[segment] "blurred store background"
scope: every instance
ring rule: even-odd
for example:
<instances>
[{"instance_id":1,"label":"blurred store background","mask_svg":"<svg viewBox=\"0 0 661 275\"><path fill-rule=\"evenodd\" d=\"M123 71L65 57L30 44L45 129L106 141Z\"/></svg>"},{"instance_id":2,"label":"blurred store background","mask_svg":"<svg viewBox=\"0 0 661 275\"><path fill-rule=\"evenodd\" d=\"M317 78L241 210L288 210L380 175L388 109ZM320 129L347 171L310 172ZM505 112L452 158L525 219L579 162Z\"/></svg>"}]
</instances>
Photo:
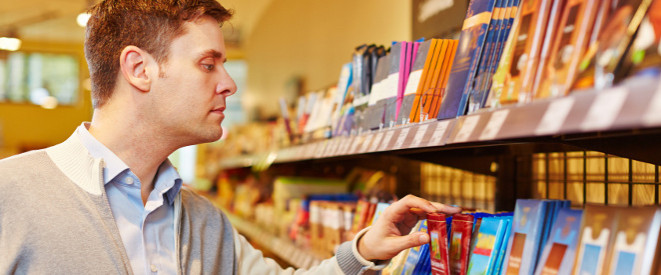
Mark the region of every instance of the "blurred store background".
<instances>
[{"instance_id":1,"label":"blurred store background","mask_svg":"<svg viewBox=\"0 0 661 275\"><path fill-rule=\"evenodd\" d=\"M407 1L358 1L252 0L227 0L220 3L236 12L233 19L223 27L230 61L225 65L239 87L239 92L228 99L226 118L222 125L227 129L253 121L273 120L279 113L277 100L282 97L295 100L304 89L327 87L337 80L337 69L349 58L347 54L358 44L368 41L384 44L394 40L411 39L411 3ZM0 79L0 158L30 150L48 147L65 140L81 122L90 120L92 111L90 98L89 77L83 51L85 12L96 0L36 0L10 1L4 0L0 8ZM196 170L195 160L202 158L198 146L183 149L173 156L187 181L192 182L196 177L206 178ZM382 31L373 32L376 27Z\"/></svg>"}]
</instances>

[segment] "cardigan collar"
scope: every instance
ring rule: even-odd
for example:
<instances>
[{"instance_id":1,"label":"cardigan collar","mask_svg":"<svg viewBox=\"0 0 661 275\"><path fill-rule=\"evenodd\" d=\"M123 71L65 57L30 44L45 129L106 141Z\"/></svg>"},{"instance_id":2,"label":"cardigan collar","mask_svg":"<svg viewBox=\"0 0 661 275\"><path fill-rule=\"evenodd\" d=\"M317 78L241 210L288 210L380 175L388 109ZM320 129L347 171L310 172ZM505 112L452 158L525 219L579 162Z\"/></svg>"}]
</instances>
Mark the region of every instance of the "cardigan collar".
<instances>
[{"instance_id":1,"label":"cardigan collar","mask_svg":"<svg viewBox=\"0 0 661 275\"><path fill-rule=\"evenodd\" d=\"M102 195L104 189L103 184L103 160L93 158L78 137L75 132L64 142L54 146L45 149L46 153L60 170L80 188L93 195Z\"/></svg>"}]
</instances>

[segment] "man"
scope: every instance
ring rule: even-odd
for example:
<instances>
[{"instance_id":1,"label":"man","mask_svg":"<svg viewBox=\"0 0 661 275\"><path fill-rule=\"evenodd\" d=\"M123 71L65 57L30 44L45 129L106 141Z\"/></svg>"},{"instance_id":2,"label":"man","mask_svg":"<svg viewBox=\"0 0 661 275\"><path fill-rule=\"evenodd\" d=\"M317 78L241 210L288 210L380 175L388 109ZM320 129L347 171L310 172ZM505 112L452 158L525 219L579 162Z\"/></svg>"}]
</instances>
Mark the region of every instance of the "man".
<instances>
[{"instance_id":1,"label":"man","mask_svg":"<svg viewBox=\"0 0 661 275\"><path fill-rule=\"evenodd\" d=\"M236 93L236 86L223 67L226 57L221 26L232 14L214 0L109 0L94 6L87 28L85 50L91 76L94 111L91 123L83 123L67 141L53 147L24 154L0 161L0 273L56 273L79 274L103 273L140 274L150 273L185 274L209 273L236 274L292 273L329 274L355 274L382 267L378 265L404 249L429 242L428 236L421 233L407 235L416 222L428 212L442 211L454 213L460 210L411 196L405 197L388 208L374 226L359 233L355 240L341 245L336 256L309 270L281 269L272 259L266 259L232 228L224 215L206 200L181 187L181 180L167 158L175 150L184 146L217 140L221 137L226 97Z\"/></svg>"}]
</instances>

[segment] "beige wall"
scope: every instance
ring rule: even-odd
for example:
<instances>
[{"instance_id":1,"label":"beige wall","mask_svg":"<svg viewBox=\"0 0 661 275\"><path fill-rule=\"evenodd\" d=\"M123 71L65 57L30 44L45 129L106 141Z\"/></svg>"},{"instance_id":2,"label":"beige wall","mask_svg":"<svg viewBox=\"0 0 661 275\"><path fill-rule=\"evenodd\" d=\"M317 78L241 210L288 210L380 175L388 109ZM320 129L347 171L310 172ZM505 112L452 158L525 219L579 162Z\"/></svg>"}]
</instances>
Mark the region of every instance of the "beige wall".
<instances>
[{"instance_id":1,"label":"beige wall","mask_svg":"<svg viewBox=\"0 0 661 275\"><path fill-rule=\"evenodd\" d=\"M82 86L82 81L89 79L89 72L84 58L83 43L48 43L32 41L24 41L20 51L33 51L53 53L62 53L76 55L80 62L80 78L81 82L79 100L74 106L59 106L55 109L50 110L31 104L0 103L0 158L12 155L28 149L37 149L53 145L61 142L68 138L78 125L85 121L91 121L92 112L90 91ZM227 50L228 59L244 59L244 52L230 46Z\"/></svg>"},{"instance_id":2,"label":"beige wall","mask_svg":"<svg viewBox=\"0 0 661 275\"><path fill-rule=\"evenodd\" d=\"M0 158L13 154L26 149L33 149L53 145L65 140L82 121L91 120L91 103L89 91L84 89L81 84L78 104L71 106L60 106L51 110L45 109L35 105L27 104L0 103L0 133L2 138L0 142ZM76 55L81 62L80 69L80 79L83 80L89 77L84 57L82 44L40 43L25 41L20 51L38 51L54 53L66 53Z\"/></svg>"},{"instance_id":3,"label":"beige wall","mask_svg":"<svg viewBox=\"0 0 661 275\"><path fill-rule=\"evenodd\" d=\"M305 80L307 89L320 89L336 84L342 64L349 62L354 48L362 43L373 43L387 45L394 40L411 40L411 2L399 0L363 0L359 1L341 0L328 1L312 0L273 0L246 40L245 51L248 67L247 86L243 104L247 107L257 106L263 112L269 114L279 114L278 98L287 90L286 85L293 77L302 76Z\"/></svg>"},{"instance_id":4,"label":"beige wall","mask_svg":"<svg viewBox=\"0 0 661 275\"><path fill-rule=\"evenodd\" d=\"M329 1L307 0L273 0L254 27L243 49L228 49L228 57L237 59L245 56L248 63L248 80L244 104L248 107L257 105L266 114L278 114L277 100L284 92L288 81L297 76L303 76L309 89L325 88L336 83L342 64L350 61L350 56L355 46L365 43L389 44L392 40L411 40L411 1L393 0ZM37 148L53 145L66 139L81 122L90 120L92 112L89 91L80 86L82 92L78 104L49 110L29 104L0 103L0 158L24 149ZM41 43L25 41L21 50L76 54L81 60L81 81L89 77L83 54L82 43ZM237 10L236 12L251 12L248 10Z\"/></svg>"}]
</instances>

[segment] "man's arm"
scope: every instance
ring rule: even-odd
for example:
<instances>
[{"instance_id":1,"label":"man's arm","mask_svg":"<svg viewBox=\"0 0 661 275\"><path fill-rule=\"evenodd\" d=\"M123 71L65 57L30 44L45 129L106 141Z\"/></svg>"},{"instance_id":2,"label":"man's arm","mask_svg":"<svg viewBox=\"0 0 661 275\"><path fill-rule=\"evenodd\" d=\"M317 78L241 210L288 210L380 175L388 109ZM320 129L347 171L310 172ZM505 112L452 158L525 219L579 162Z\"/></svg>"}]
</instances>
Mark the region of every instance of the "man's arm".
<instances>
[{"instance_id":1,"label":"man's arm","mask_svg":"<svg viewBox=\"0 0 661 275\"><path fill-rule=\"evenodd\" d=\"M353 241L344 243L339 248L335 257L326 260L308 270L283 269L272 259L264 258L261 252L253 248L244 237L235 232L235 244L239 267L239 274L360 274L370 269L380 269L386 266L381 260L389 260L403 250L430 242L427 234L418 232L409 235L410 231L420 219L425 219L427 213L443 212L449 214L458 213L461 209L437 203L433 203L415 196L409 195L389 206L379 217L371 227L365 229L358 234Z\"/></svg>"}]
</instances>

